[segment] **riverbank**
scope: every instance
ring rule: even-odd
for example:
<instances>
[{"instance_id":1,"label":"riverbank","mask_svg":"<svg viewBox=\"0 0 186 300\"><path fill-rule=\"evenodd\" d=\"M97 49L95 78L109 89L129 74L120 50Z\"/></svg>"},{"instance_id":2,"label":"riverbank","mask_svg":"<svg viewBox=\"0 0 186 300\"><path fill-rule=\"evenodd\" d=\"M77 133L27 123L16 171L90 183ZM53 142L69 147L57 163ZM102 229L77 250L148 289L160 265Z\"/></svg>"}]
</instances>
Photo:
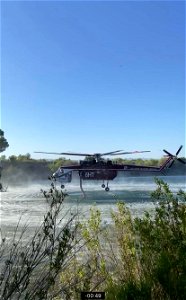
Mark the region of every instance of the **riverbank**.
<instances>
[{"instance_id":1,"label":"riverbank","mask_svg":"<svg viewBox=\"0 0 186 300\"><path fill-rule=\"evenodd\" d=\"M34 182L45 180L52 174L52 172L49 167L49 163L46 161L35 161L29 160L31 161L18 161L12 162L6 161L3 163L2 180L3 181L7 183L12 186L16 185L21 185L22 183L27 184Z\"/></svg>"}]
</instances>

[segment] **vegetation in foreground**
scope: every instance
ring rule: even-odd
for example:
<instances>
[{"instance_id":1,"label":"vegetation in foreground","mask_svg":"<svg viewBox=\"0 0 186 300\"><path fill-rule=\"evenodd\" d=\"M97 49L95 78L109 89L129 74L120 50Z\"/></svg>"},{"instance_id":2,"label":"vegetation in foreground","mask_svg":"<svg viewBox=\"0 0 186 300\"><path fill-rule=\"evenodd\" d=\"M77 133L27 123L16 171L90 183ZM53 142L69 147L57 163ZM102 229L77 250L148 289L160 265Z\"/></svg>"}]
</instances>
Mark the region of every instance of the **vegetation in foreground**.
<instances>
[{"instance_id":1,"label":"vegetation in foreground","mask_svg":"<svg viewBox=\"0 0 186 300\"><path fill-rule=\"evenodd\" d=\"M49 212L45 215L43 223L29 243L22 245L22 234L18 240L14 239L10 245L4 238L1 244L0 254L2 271L0 284L1 288L1 299L50 299L59 300L80 299L80 291L104 291L107 300L140 299L175 299L186 299L186 193L180 190L176 195L170 190L168 185L162 181L156 179L157 189L151 194L154 201L155 209L152 215L146 212L141 218L132 218L131 213L124 203L118 203L116 210L111 212L112 224L106 226L102 221L100 211L94 207L90 213L90 218L80 223L74 214L64 226L59 226L57 221L65 195L52 187L48 193L43 192L50 205Z\"/></svg>"}]
</instances>

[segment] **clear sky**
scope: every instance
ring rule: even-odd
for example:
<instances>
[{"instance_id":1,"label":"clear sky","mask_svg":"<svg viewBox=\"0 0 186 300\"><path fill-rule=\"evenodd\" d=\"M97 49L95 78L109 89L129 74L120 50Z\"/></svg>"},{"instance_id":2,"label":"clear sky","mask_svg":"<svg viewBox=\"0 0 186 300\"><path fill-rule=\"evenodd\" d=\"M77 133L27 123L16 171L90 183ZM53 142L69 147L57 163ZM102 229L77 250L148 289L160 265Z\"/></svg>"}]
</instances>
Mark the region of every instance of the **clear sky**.
<instances>
[{"instance_id":1,"label":"clear sky","mask_svg":"<svg viewBox=\"0 0 186 300\"><path fill-rule=\"evenodd\" d=\"M84 152L105 152L121 149L126 151L141 150L151 150L152 152L140 157L162 157L162 148L174 153L182 143L184 147L180 155L185 156L185 4L183 1L47 1L1 1L1 128L4 132L10 146L3 154L7 156L30 153L33 158L54 158L54 156L34 154L33 151L42 151L63 152L67 151Z\"/></svg>"}]
</instances>

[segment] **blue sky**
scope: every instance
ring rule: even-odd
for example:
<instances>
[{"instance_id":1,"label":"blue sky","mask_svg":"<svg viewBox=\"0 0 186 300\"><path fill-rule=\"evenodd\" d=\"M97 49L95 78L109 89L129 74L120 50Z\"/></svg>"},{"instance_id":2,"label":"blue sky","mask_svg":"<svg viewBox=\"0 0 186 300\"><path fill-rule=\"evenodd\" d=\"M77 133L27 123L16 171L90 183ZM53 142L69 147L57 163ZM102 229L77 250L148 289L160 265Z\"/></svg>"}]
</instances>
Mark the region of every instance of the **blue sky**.
<instances>
[{"instance_id":1,"label":"blue sky","mask_svg":"<svg viewBox=\"0 0 186 300\"><path fill-rule=\"evenodd\" d=\"M61 1L54 2L48 1L34 2L30 1L14 2L2 1L1 6L1 126L10 145L4 153L6 156L30 153L33 158L51 158L55 156L46 156L32 153L36 151L43 151L62 152L66 151L87 152L104 152L121 149L128 151L139 150L151 150L152 152L140 157L162 157L162 149L175 152L182 143L184 148L180 154L185 155L185 35L184 31L185 23L185 10L183 1Z\"/></svg>"}]
</instances>

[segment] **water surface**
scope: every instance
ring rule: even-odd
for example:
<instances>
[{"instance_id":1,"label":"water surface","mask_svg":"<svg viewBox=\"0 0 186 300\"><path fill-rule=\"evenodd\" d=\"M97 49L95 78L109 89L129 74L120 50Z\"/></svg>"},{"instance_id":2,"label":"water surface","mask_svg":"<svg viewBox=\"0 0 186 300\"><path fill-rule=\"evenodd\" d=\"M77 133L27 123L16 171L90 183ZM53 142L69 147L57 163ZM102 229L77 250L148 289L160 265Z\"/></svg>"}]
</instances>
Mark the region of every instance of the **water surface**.
<instances>
[{"instance_id":1,"label":"water surface","mask_svg":"<svg viewBox=\"0 0 186 300\"><path fill-rule=\"evenodd\" d=\"M108 192L101 188L101 183L90 183L92 182L83 183L83 187L87 198L84 199L79 187L78 182L73 182L65 187L65 191L69 193L64 202L62 214L69 212L79 211L80 213L79 220L89 216L89 209L94 205L101 210L103 221L109 223L111 219L110 214L111 209L116 209L116 202L120 201L124 201L131 210L132 215L137 216L141 216L146 210L151 211L154 209L154 203L151 198L151 193L156 187L153 177L135 177L131 178L125 178L125 180L119 179L109 183L110 191ZM28 228L34 230L42 221L44 215L49 207L49 205L46 201L41 192L41 189L48 191L50 188L50 181L43 181L38 183L31 183L26 186L22 185L15 187L8 186L8 192L1 193L1 202L0 209L1 227L4 233L9 233L14 230L18 222L23 226L27 224ZM181 189L186 190L186 182L184 176L169 176L165 177L159 177L168 183L171 189L175 193ZM66 215L66 221L68 218Z\"/></svg>"}]
</instances>

